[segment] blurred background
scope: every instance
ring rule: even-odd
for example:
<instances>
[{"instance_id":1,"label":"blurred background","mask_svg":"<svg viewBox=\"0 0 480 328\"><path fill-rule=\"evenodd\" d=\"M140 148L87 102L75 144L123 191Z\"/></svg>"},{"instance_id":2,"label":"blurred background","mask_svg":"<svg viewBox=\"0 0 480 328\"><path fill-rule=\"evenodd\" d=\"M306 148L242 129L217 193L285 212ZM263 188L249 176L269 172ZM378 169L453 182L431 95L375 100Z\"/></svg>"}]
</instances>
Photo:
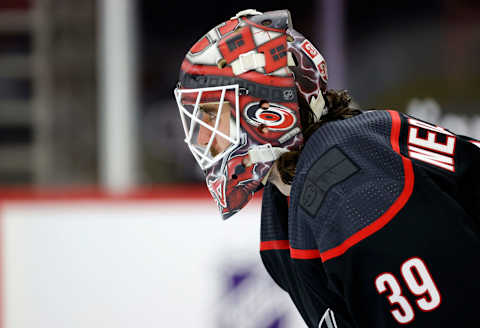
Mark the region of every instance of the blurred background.
<instances>
[{"instance_id":1,"label":"blurred background","mask_svg":"<svg viewBox=\"0 0 480 328\"><path fill-rule=\"evenodd\" d=\"M480 137L478 121L480 94L480 4L476 1L436 0L414 1L338 1L330 0L306 1L296 4L286 1L247 1L233 5L220 1L173 1L163 2L148 0L110 2L98 0L1 0L0 5L0 159L0 186L110 186L120 189L130 186L151 186L168 183L189 183L202 181L202 177L185 145L172 94L177 78L179 67L187 50L209 29L245 8L255 8L260 11L287 8L291 10L294 26L316 44L327 60L331 88L348 89L361 108L390 108L424 114L426 106L431 119L457 132ZM117 146L112 146L111 139L117 140ZM120 114L115 115L115 106Z\"/></svg>"},{"instance_id":2,"label":"blurred background","mask_svg":"<svg viewBox=\"0 0 480 328\"><path fill-rule=\"evenodd\" d=\"M0 156L1 264L0 327L218 327L287 328L303 326L291 303L266 275L258 258L258 202L227 224L220 224L214 205L202 183L203 176L183 141L183 133L173 95L179 68L187 50L210 29L244 9L251 8L264 11L288 8L291 12L294 27L315 44L328 62L329 88L349 90L358 106L365 109L380 108L397 109L441 125L457 133L480 138L480 2L472 0L358 1L349 0L257 1L228 2L222 1L92 0L0 0ZM83 196L70 196L70 202L58 202L61 194L86 189L101 191ZM152 191L152 197L114 199L112 195L127 195L138 189ZM35 194L57 189L55 196L32 197L32 189ZM12 200L12 189L21 195Z\"/></svg>"}]
</instances>

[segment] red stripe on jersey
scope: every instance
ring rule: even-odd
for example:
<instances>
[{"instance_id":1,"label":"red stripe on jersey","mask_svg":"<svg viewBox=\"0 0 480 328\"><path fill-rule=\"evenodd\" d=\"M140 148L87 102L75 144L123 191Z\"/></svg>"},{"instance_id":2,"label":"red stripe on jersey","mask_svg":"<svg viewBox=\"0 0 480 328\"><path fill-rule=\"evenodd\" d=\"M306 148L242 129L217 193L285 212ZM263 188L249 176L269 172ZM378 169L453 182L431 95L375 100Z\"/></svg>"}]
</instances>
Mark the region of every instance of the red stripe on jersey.
<instances>
[{"instance_id":1,"label":"red stripe on jersey","mask_svg":"<svg viewBox=\"0 0 480 328\"><path fill-rule=\"evenodd\" d=\"M400 154L399 140L401 123L400 118L398 112L392 111L388 110L390 111L388 111L392 119L392 126L391 131L390 140L393 150L399 154Z\"/></svg>"},{"instance_id":2,"label":"red stripe on jersey","mask_svg":"<svg viewBox=\"0 0 480 328\"><path fill-rule=\"evenodd\" d=\"M400 195L388 210L381 216L378 219L351 236L338 246L321 253L320 256L323 262L341 255L345 253L350 248L359 242L381 229L394 218L396 214L400 211L407 202L410 197L413 190L414 180L413 166L410 160L402 155L402 161L404 169L404 187ZM394 111L388 111L392 120L392 126L390 139L393 150L400 155L399 139L401 123L399 113Z\"/></svg>"},{"instance_id":3,"label":"red stripe on jersey","mask_svg":"<svg viewBox=\"0 0 480 328\"><path fill-rule=\"evenodd\" d=\"M262 241L260 244L260 251L275 250L286 250L290 249L290 257L297 259L311 259L320 258L320 252L316 249L295 249L290 246L289 240L273 240L269 241Z\"/></svg>"},{"instance_id":4,"label":"red stripe on jersey","mask_svg":"<svg viewBox=\"0 0 480 328\"><path fill-rule=\"evenodd\" d=\"M290 254L291 258L300 259L314 259L322 257L318 249L298 249L290 248Z\"/></svg>"},{"instance_id":5,"label":"red stripe on jersey","mask_svg":"<svg viewBox=\"0 0 480 328\"><path fill-rule=\"evenodd\" d=\"M287 240L273 240L269 241L262 241L260 244L260 251L273 250L283 250L288 249L290 248L289 241Z\"/></svg>"}]
</instances>

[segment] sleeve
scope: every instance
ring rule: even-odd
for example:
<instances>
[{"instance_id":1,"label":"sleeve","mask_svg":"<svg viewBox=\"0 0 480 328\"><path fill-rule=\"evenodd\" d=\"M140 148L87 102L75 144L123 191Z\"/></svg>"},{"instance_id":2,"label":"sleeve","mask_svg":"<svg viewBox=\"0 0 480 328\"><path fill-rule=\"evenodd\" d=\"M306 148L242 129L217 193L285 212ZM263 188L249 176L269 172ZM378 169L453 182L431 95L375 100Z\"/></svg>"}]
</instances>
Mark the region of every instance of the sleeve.
<instances>
[{"instance_id":1,"label":"sleeve","mask_svg":"<svg viewBox=\"0 0 480 328\"><path fill-rule=\"evenodd\" d=\"M268 273L280 288L289 293L289 289L288 279L291 275L291 269L288 264L289 252L288 229L288 205L286 200L276 188L271 183L267 183L264 189L262 200L262 205L260 243L260 252L262 261Z\"/></svg>"},{"instance_id":2,"label":"sleeve","mask_svg":"<svg viewBox=\"0 0 480 328\"><path fill-rule=\"evenodd\" d=\"M305 261L296 261L291 258L288 236L288 206L286 198L271 184L267 184L264 190L262 208L261 239L260 249L262 261L267 271L274 281L289 295L308 327L317 328L327 328L334 327L332 323L343 320L343 313L339 312L333 313L330 308L338 303L338 298L327 289L327 279L321 260ZM309 279L299 281L299 271L308 272ZM341 327L352 327L345 322Z\"/></svg>"}]
</instances>

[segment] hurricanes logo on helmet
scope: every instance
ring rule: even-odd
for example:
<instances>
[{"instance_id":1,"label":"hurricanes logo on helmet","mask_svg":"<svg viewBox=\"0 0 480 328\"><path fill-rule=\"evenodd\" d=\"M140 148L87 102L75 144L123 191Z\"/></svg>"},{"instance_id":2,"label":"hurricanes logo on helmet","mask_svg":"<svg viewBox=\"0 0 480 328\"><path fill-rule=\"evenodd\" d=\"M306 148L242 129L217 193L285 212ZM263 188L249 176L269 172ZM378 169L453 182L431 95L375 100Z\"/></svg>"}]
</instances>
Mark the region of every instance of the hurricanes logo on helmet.
<instances>
[{"instance_id":1,"label":"hurricanes logo on helmet","mask_svg":"<svg viewBox=\"0 0 480 328\"><path fill-rule=\"evenodd\" d=\"M278 104L270 103L268 108L261 108L259 101L251 104L246 107L244 112L247 120L251 125L258 126L263 124L273 131L279 131L288 130L292 128L296 124L297 120L293 111L286 107L282 106Z\"/></svg>"}]
</instances>

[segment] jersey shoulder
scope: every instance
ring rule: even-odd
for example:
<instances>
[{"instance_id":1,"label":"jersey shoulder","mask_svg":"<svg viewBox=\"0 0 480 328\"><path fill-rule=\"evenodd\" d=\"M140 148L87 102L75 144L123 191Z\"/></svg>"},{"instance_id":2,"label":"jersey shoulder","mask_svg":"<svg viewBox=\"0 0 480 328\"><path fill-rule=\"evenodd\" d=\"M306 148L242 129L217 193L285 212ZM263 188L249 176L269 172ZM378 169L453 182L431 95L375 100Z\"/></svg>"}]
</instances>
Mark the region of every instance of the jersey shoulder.
<instances>
[{"instance_id":1,"label":"jersey shoulder","mask_svg":"<svg viewBox=\"0 0 480 328\"><path fill-rule=\"evenodd\" d=\"M408 184L403 159L392 145L392 134L396 134L393 115L400 115L396 112L386 111L369 111L349 119L328 123L321 127L309 140L303 151L297 167L297 173L292 191L291 203L296 221L305 221L313 231L322 258L371 224L385 213L399 199Z\"/></svg>"}]
</instances>

